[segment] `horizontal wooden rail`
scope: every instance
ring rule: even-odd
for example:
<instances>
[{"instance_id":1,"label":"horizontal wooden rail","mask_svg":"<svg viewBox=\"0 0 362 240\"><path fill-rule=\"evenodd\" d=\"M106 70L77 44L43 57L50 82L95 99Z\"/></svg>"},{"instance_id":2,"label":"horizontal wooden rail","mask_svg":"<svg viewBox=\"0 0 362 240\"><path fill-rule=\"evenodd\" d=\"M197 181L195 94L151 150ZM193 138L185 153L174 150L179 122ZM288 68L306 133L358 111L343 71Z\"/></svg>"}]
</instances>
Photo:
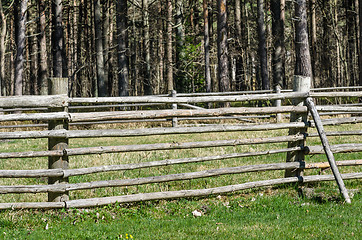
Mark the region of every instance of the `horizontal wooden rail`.
<instances>
[{"instance_id":1,"label":"horizontal wooden rail","mask_svg":"<svg viewBox=\"0 0 362 240\"><path fill-rule=\"evenodd\" d=\"M211 116L240 115L247 114L271 114L276 113L297 112L299 113L307 111L307 108L303 106L284 106L282 107L271 107L249 108L245 107L233 108L205 109L193 110L180 109L172 110L163 110L141 111L126 111L106 112L84 113L70 113L70 122L95 121L105 120L128 119L150 119L159 118L182 117L188 117Z\"/></svg>"},{"instance_id":2,"label":"horizontal wooden rail","mask_svg":"<svg viewBox=\"0 0 362 240\"><path fill-rule=\"evenodd\" d=\"M331 145L331 149L333 153L344 153L357 152L361 152L362 150L362 143L348 143L350 144L345 144ZM305 153L309 155L318 154L325 154L324 150L322 146L307 146L309 147L305 147Z\"/></svg>"},{"instance_id":3,"label":"horizontal wooden rail","mask_svg":"<svg viewBox=\"0 0 362 240\"><path fill-rule=\"evenodd\" d=\"M73 104L88 103L171 103L198 103L221 102L239 102L246 101L267 100L284 99L301 98L305 98L310 95L307 93L298 93L293 92L289 93L281 93L263 94L241 95L213 96L209 96L205 97L202 96L198 97L157 97L153 96L125 97L113 97L91 98L70 98L69 102Z\"/></svg>"},{"instance_id":4,"label":"horizontal wooden rail","mask_svg":"<svg viewBox=\"0 0 362 240\"><path fill-rule=\"evenodd\" d=\"M284 136L265 138L240 139L222 140L211 141L193 142L171 143L162 143L148 144L132 145L110 146L93 147L77 148L70 148L62 150L39 151L39 152L34 151L26 152L20 152L0 153L0 159L11 158L39 157L52 156L61 156L65 155L70 156L81 155L110 153L129 152L144 151L167 150L195 148L222 147L229 146L246 145L259 144L274 143L291 142L300 140L304 139L304 135L290 135L288 136Z\"/></svg>"},{"instance_id":5,"label":"horizontal wooden rail","mask_svg":"<svg viewBox=\"0 0 362 240\"><path fill-rule=\"evenodd\" d=\"M64 170L60 169L48 170L50 169L42 170L0 170L0 177L5 178L22 178L45 177L68 177L107 172L116 171L121 171L155 167L168 166L179 164L199 163L201 162L223 160L237 158L274 154L298 151L303 149L300 147L293 147L295 148L277 149L269 150L265 151L253 152L233 153L221 155L213 156L195 157L191 158L169 159L148 162L134 163L125 164L117 165L109 165L94 167L75 169L68 169Z\"/></svg>"},{"instance_id":6,"label":"horizontal wooden rail","mask_svg":"<svg viewBox=\"0 0 362 240\"><path fill-rule=\"evenodd\" d=\"M194 127L184 127L162 128L127 129L113 129L91 130L56 130L34 131L3 132L0 132L0 139L15 139L38 138L58 137L73 138L82 138L105 137L120 137L143 136L157 135L178 134L210 133L215 132L251 131L256 131L273 130L295 128L309 127L307 123L301 123L293 122L291 123L265 124L260 124L252 125L248 124L238 125L218 125Z\"/></svg>"},{"instance_id":7,"label":"horizontal wooden rail","mask_svg":"<svg viewBox=\"0 0 362 240\"><path fill-rule=\"evenodd\" d=\"M56 120L69 119L69 114L66 112L56 112L52 113L30 113L14 114L10 114L0 115L0 122L9 121L17 121L36 120L43 121Z\"/></svg>"},{"instance_id":8,"label":"horizontal wooden rail","mask_svg":"<svg viewBox=\"0 0 362 240\"><path fill-rule=\"evenodd\" d=\"M359 130L355 131L340 131L330 132L326 132L326 135L329 136L345 136L358 135L362 135L362 130ZM319 134L317 133L309 133L308 132L307 137L319 137Z\"/></svg>"},{"instance_id":9,"label":"horizontal wooden rail","mask_svg":"<svg viewBox=\"0 0 362 240\"><path fill-rule=\"evenodd\" d=\"M290 162L286 163L278 163L242 166L217 169L213 169L196 172L181 173L175 174L155 176L131 179L122 179L102 181L97 181L81 183L67 184L41 185L24 185L0 186L0 194L19 193L34 193L55 192L59 192L81 190L109 187L122 187L166 182L187 180L212 177L224 175L264 171L296 169L306 169L325 168L329 167L329 163L312 163L307 165L301 162ZM351 166L362 165L362 160L358 161L344 162L341 164L339 161L339 166Z\"/></svg>"},{"instance_id":10,"label":"horizontal wooden rail","mask_svg":"<svg viewBox=\"0 0 362 240\"><path fill-rule=\"evenodd\" d=\"M234 185L225 186L206 189L181 190L179 191L169 191L146 193L109 197L72 200L61 202L31 202L9 203L0 203L0 210L11 209L23 209L40 208L44 209L57 208L81 208L101 206L118 203L118 204L143 201L158 200L162 200L191 197L203 197L212 195L223 194L244 190L252 188L263 187L283 184L288 183L296 183L298 182L307 183L323 181L330 181L334 180L333 175L314 175L310 176L296 177L283 178L251 182ZM343 180L358 179L362 178L362 173L349 173L345 174L342 174Z\"/></svg>"},{"instance_id":11,"label":"horizontal wooden rail","mask_svg":"<svg viewBox=\"0 0 362 240\"><path fill-rule=\"evenodd\" d=\"M67 95L52 95L46 96L42 95L44 96L14 96L0 97L0 108L7 108L28 107L48 107L52 108L57 107L63 107L68 106L68 99Z\"/></svg>"}]
</instances>

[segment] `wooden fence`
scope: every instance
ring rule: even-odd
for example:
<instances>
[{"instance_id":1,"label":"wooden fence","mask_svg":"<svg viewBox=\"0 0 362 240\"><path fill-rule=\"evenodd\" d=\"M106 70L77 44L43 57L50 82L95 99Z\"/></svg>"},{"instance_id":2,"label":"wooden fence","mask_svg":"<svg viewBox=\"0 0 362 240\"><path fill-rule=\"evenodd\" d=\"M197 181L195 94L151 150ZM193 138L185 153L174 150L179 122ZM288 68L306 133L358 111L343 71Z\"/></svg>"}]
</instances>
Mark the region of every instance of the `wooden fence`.
<instances>
[{"instance_id":1,"label":"wooden fence","mask_svg":"<svg viewBox=\"0 0 362 240\"><path fill-rule=\"evenodd\" d=\"M330 166L328 162L306 162L305 156L326 153L321 145L308 145L308 140L321 136L316 133L308 133L308 129L315 127L315 122L308 118L308 108L303 103L307 97L318 98L357 98L356 104L324 105L315 107L319 113L327 113L331 116L322 120L323 126L362 123L362 108L357 99L362 97L362 91L342 92L311 92L300 87L291 92L246 94L242 93L210 94L132 97L70 98L65 95L0 97L0 106L5 114L0 115L0 121L3 127L11 126L0 133L0 140L19 139L33 139L44 138L48 139L48 149L40 151L22 151L10 152L0 148L0 158L3 166L17 158L22 159L48 157L49 169L37 169L15 170L5 168L0 171L0 178L48 178L48 184L24 185L0 185L0 194L48 193L48 202L15 202L9 203L4 200L0 205L0 209L35 208L74 208L98 206L113 203L120 203L173 198L207 196L213 194L222 194L257 187L261 187L287 183L305 183L321 181L330 181L336 178L332 175L302 175L304 169L324 169ZM286 171L286 177L241 183L237 183L209 188L168 191L141 192L129 195L107 196L84 199L69 199L69 192L80 190L134 186L213 177L217 176L276 170ZM230 159L238 159L272 154L285 154L285 158L276 163L268 163L253 165L242 165L188 172L146 176L147 177L109 179L89 182L73 182L68 180L74 177L100 173L145 169L152 173L152 169L194 163L203 164L209 162ZM226 139L211 139L207 141L173 142L171 137L169 142L104 146L74 147L69 143L69 139L110 137L114 139L165 135L218 133L252 131L259 132L289 128L289 134L277 136L265 135L261 137ZM167 150L228 147L236 150L225 154L168 159L163 159L102 166L88 166L84 168L72 168L72 156L140 152L154 152ZM331 145L332 153L362 152L362 140L354 143ZM163 120L173 123L165 126L125 129L120 127L128 126L120 123L136 121L155 122ZM247 145L274 144L284 143L285 147L260 151L238 151L237 146ZM361 136L362 130L336 131L326 132L327 136ZM274 106L248 106L249 101L276 101L281 99L284 105ZM335 162L339 166L361 166L362 160L358 158ZM341 174L344 180L362 178L362 171ZM280 114L290 114L290 120L277 121L269 116ZM98 129L83 129L79 125L90 124L104 124ZM25 131L15 131L15 123L28 129ZM230 103L231 107L224 108L218 103ZM40 130L42 126L47 126L49 130ZM57 82L63 79L52 79Z\"/></svg>"}]
</instances>

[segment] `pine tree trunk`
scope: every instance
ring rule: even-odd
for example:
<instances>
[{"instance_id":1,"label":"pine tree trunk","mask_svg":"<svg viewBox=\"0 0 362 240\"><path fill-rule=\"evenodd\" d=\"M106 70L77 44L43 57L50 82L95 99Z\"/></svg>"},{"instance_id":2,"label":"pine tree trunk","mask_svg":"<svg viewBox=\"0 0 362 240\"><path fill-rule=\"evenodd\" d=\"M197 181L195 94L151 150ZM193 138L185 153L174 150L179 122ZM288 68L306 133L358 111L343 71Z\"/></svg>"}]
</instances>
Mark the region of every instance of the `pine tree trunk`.
<instances>
[{"instance_id":1,"label":"pine tree trunk","mask_svg":"<svg viewBox=\"0 0 362 240\"><path fill-rule=\"evenodd\" d=\"M268 59L267 60L266 39L265 27L264 14L264 0L259 0L257 1L258 17L258 28L259 48L259 55L261 80L262 85L262 89L270 89L270 84L269 80L267 63Z\"/></svg>"},{"instance_id":2,"label":"pine tree trunk","mask_svg":"<svg viewBox=\"0 0 362 240\"><path fill-rule=\"evenodd\" d=\"M205 78L206 88L206 92L211 92L212 87L211 86L211 82L210 63L210 43L209 28L209 24L208 20L209 16L208 9L208 0L203 0L204 21L204 41L205 61Z\"/></svg>"},{"instance_id":3,"label":"pine tree trunk","mask_svg":"<svg viewBox=\"0 0 362 240\"><path fill-rule=\"evenodd\" d=\"M172 50L172 10L173 10L172 6L172 2L171 0L167 0L167 36L166 40L167 58L167 76L168 90L169 94L173 89L174 91L173 78L173 62L172 55L173 57Z\"/></svg>"},{"instance_id":4,"label":"pine tree trunk","mask_svg":"<svg viewBox=\"0 0 362 240\"><path fill-rule=\"evenodd\" d=\"M177 92L186 92L188 83L185 80L185 76L183 72L184 64L184 55L185 57L184 48L184 44L185 38L183 22L183 1L181 0L176 0L175 4L176 12L175 18L176 30L176 84L176 88Z\"/></svg>"},{"instance_id":5,"label":"pine tree trunk","mask_svg":"<svg viewBox=\"0 0 362 240\"><path fill-rule=\"evenodd\" d=\"M284 0L271 0L271 11L273 19L272 18L272 23L273 47L272 64L273 80L274 84L279 87L284 88L285 74L284 67L285 55L284 57L285 52L284 39L284 16L281 11L284 11Z\"/></svg>"},{"instance_id":6,"label":"pine tree trunk","mask_svg":"<svg viewBox=\"0 0 362 240\"><path fill-rule=\"evenodd\" d=\"M6 95L5 86L5 53L6 49L5 40L7 32L7 28L6 23L7 23L5 14L4 13L2 5L2 1L0 0L0 15L1 21L0 40L0 96L4 96Z\"/></svg>"},{"instance_id":7,"label":"pine tree trunk","mask_svg":"<svg viewBox=\"0 0 362 240\"><path fill-rule=\"evenodd\" d=\"M227 22L227 9L226 0L218 0L218 16L217 33L218 55L218 70L219 90L222 92L230 91L229 65L228 52L228 45L227 41L228 37Z\"/></svg>"},{"instance_id":8,"label":"pine tree trunk","mask_svg":"<svg viewBox=\"0 0 362 240\"><path fill-rule=\"evenodd\" d=\"M360 0L358 1L359 7L359 60L359 86L362 86L362 0Z\"/></svg>"},{"instance_id":9,"label":"pine tree trunk","mask_svg":"<svg viewBox=\"0 0 362 240\"><path fill-rule=\"evenodd\" d=\"M295 75L299 75L312 78L312 73L310 55L308 38L307 21L306 0L296 0L295 5L295 42L296 56Z\"/></svg>"},{"instance_id":10,"label":"pine tree trunk","mask_svg":"<svg viewBox=\"0 0 362 240\"><path fill-rule=\"evenodd\" d=\"M143 16L143 43L144 63L143 71L144 73L144 82L143 80L144 86L144 91L145 95L152 95L153 91L152 92L151 73L150 52L150 34L149 17L148 0L142 0L142 4L143 8L142 12Z\"/></svg>"},{"instance_id":11,"label":"pine tree trunk","mask_svg":"<svg viewBox=\"0 0 362 240\"><path fill-rule=\"evenodd\" d=\"M128 65L128 58L126 54L127 48L128 37L127 28L127 15L128 9L127 4L127 0L116 0L116 13L117 17L116 18L117 24L118 58L118 82L119 96L126 96L129 94L128 89L129 88L128 83L129 79L128 72L129 74Z\"/></svg>"},{"instance_id":12,"label":"pine tree trunk","mask_svg":"<svg viewBox=\"0 0 362 240\"><path fill-rule=\"evenodd\" d=\"M52 21L53 28L52 33L52 41L53 61L53 76L56 77L63 77L63 34L62 13L62 0L53 0L52 3L52 14L53 12Z\"/></svg>"},{"instance_id":13,"label":"pine tree trunk","mask_svg":"<svg viewBox=\"0 0 362 240\"><path fill-rule=\"evenodd\" d=\"M14 5L15 27L15 44L17 48L16 50L14 80L14 95L22 95L23 91L23 81L24 63L24 59L25 47L26 35L25 37L26 32L27 6L28 0L15 0Z\"/></svg>"},{"instance_id":14,"label":"pine tree trunk","mask_svg":"<svg viewBox=\"0 0 362 240\"><path fill-rule=\"evenodd\" d=\"M94 20L95 34L96 56L96 66L97 74L98 96L100 97L104 97L108 95L107 92L108 94L107 88L108 84L106 81L104 67L104 56L103 43L102 36L103 38L102 29L102 18L100 0L94 0Z\"/></svg>"}]
</instances>

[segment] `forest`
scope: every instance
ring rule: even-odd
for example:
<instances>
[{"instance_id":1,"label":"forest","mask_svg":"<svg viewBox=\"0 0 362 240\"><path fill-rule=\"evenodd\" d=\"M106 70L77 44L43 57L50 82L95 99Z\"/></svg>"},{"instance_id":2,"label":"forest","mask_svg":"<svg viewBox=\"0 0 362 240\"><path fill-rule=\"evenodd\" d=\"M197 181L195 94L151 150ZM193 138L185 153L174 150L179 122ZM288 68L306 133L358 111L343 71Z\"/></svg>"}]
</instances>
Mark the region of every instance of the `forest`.
<instances>
[{"instance_id":1,"label":"forest","mask_svg":"<svg viewBox=\"0 0 362 240\"><path fill-rule=\"evenodd\" d=\"M0 96L21 95L36 95L47 94L47 83L49 78L56 77L68 78L70 96L91 97L164 94L174 90L180 92L254 91L280 88L285 89L292 88L293 75L311 76L313 87L362 86L362 18L362 0L214 0L10 0L0 0Z\"/></svg>"}]
</instances>

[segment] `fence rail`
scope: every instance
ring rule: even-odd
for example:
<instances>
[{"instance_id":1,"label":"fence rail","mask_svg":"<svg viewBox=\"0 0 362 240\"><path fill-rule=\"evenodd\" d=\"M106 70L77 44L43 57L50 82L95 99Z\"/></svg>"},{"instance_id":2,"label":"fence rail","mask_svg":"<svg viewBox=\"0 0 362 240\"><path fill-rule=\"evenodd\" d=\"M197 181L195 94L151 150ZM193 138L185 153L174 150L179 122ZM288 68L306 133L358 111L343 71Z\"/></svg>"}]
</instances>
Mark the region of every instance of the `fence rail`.
<instances>
[{"instance_id":1,"label":"fence rail","mask_svg":"<svg viewBox=\"0 0 362 240\"><path fill-rule=\"evenodd\" d=\"M334 176L324 175L301 176L296 173L310 169L322 169L330 167L328 162L309 162L302 160L287 162L280 158L281 154L300 155L309 155L324 154L323 146L316 145L307 145L308 140L320 136L316 132L308 133L304 130L316 127L314 121L296 121L291 118L291 122L273 122L270 116L279 112L308 117L308 110L306 106L296 105L287 105L275 107L255 107L235 106L228 108L203 108L196 104L223 102L238 103L252 101L260 101L289 100L298 99L294 103L301 102L308 97L321 98L331 98L362 97L362 91L344 92L324 92L332 89L320 89L309 92L289 92L275 93L259 92L255 95L250 92L236 93L178 94L174 97L164 96L98 98L69 98L65 95L43 96L0 97L0 108L4 108L3 113L0 117L4 131L0 132L0 140L45 138L61 146L41 151L22 151L8 152L0 151L0 160L7 161L14 159L47 157L54 160L61 159L68 161L68 157L84 155L142 152L173 151L183 149L218 148L229 147L235 152L216 155L164 159L80 168L59 167L52 169L0 170L0 179L17 178L49 178L57 181L46 184L14 185L0 184L0 194L48 193L53 195L49 200L59 202L32 202L0 203L0 209L17 208L59 208L88 207L109 204L173 198L202 196L232 192L255 187L269 186L287 183L303 183L334 180ZM187 189L176 191L149 192L110 197L70 200L53 196L63 196L72 191L101 188L124 187L171 182L263 171L282 171L296 172L294 176L202 189ZM152 174L152 169L183 164L185 165L224 162L229 159L237 159L275 154L277 162L249 165L222 167L198 171L182 172L122 179L113 179L71 183L67 182L68 178L104 173L146 169ZM362 120L360 103L334 105L317 105L316 111L329 114L334 117L321 120L323 125L360 124ZM115 124L129 122L146 122L191 120L198 122L210 119L217 120L224 119L224 123L211 125L168 127L150 127L131 129L119 129L112 125L99 129L76 129L81 124ZM168 142L117 145L111 146L91 146L74 148L67 139L92 138L134 138L147 136L171 136ZM245 137L203 141L178 142L172 141L172 136L180 134L202 134L219 133L260 132L273 130L290 130L289 134L284 133L278 136ZM362 141L354 143L331 145L332 153L362 153ZM362 136L362 130L328 131L326 136ZM268 150L258 151L241 151L237 146L269 144ZM336 161L337 167L362 166L362 159ZM168 105L171 109L130 110L129 107L160 106L159 104ZM362 172L341 174L344 180L362 178ZM32 127L47 127L51 130L31 130ZM337 90L358 90L362 87L340 88ZM22 127L31 129L26 131L17 131L11 130ZM26 120L25 124L13 125ZM187 109L176 108L174 104ZM72 157L68 164L72 167ZM236 122L230 119L235 119L244 123ZM89 112L77 112L85 109Z\"/></svg>"}]
</instances>

